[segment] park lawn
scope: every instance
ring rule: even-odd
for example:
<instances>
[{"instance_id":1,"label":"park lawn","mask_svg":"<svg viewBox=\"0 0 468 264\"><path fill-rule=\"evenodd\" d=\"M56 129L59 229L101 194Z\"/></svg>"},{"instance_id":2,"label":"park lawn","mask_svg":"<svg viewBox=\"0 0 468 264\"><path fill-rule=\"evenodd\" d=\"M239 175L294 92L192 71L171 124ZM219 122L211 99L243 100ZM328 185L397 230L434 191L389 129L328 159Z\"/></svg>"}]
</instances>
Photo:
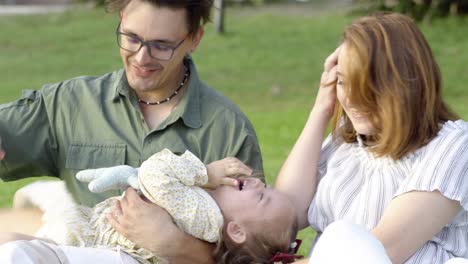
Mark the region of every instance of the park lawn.
<instances>
[{"instance_id":1,"label":"park lawn","mask_svg":"<svg viewBox=\"0 0 468 264\"><path fill-rule=\"evenodd\" d=\"M194 55L199 73L206 82L236 102L247 115L255 126L262 150L267 181L271 184L301 130L313 103L324 59L339 44L342 28L354 18L340 13L314 16L309 15L305 12L300 14L282 14L278 12L265 12L260 9L247 13L243 8L232 8L227 11L227 33L223 35L215 34L213 25L208 26L201 45ZM44 16L14 17L0 17L1 30L0 39L0 77L2 84L0 91L0 104L19 98L22 89L39 89L43 84L51 83L81 75L98 75L120 68L121 64L115 40L114 30L117 22L116 15L104 13L102 9L90 10L76 9L67 13ZM431 45L441 68L444 80L444 98L464 119L468 119L468 95L465 86L468 81L468 69L465 65L468 60L468 54L465 50L468 45L468 35L464 33L468 19L448 19L421 26ZM11 207L11 197L16 190L34 178L11 183L0 182L0 207ZM310 228L300 233L305 240L300 253L306 254L315 233Z\"/></svg>"}]
</instances>

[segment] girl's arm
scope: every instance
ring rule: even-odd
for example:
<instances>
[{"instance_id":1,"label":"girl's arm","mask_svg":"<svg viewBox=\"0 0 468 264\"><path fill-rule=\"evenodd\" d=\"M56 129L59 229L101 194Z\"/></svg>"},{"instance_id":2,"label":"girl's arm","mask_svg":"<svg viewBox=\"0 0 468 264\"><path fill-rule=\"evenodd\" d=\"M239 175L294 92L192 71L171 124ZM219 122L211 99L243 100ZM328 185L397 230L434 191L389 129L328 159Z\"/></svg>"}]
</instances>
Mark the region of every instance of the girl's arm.
<instances>
[{"instance_id":1,"label":"girl's arm","mask_svg":"<svg viewBox=\"0 0 468 264\"><path fill-rule=\"evenodd\" d=\"M307 211L315 192L317 181L317 170L321 147L325 132L329 121L333 113L336 97L336 78L337 80L336 68L339 51L339 47L326 59L318 93L316 97L316 101L303 130L284 164L281 169L275 183L275 188L289 195L295 205L297 210L299 227L304 228L307 224Z\"/></svg>"}]
</instances>

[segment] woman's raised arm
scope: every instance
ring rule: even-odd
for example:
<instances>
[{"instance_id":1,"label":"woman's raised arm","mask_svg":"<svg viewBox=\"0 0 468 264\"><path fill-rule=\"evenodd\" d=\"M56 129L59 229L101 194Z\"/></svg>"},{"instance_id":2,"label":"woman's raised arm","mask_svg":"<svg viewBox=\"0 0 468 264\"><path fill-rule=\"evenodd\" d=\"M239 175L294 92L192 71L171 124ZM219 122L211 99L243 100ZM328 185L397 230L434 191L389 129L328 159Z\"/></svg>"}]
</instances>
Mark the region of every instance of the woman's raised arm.
<instances>
[{"instance_id":1,"label":"woman's raised arm","mask_svg":"<svg viewBox=\"0 0 468 264\"><path fill-rule=\"evenodd\" d=\"M285 162L282 167L275 183L275 188L288 194L297 208L299 228L304 228L307 224L307 211L311 201L315 193L317 181L317 167L322 143L328 123L332 116L336 100L336 82L337 76L336 67L340 48L337 48L326 60L324 66L324 71L321 77L320 86L317 94L315 103L304 128Z\"/></svg>"}]
</instances>

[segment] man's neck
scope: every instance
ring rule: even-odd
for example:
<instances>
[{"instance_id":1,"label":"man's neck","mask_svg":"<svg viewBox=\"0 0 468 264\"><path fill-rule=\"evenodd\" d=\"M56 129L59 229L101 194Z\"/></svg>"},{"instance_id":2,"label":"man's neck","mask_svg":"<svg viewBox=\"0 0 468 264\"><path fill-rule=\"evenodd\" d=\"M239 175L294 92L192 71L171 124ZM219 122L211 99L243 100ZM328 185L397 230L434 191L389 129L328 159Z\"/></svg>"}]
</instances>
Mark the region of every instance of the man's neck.
<instances>
[{"instance_id":1,"label":"man's neck","mask_svg":"<svg viewBox=\"0 0 468 264\"><path fill-rule=\"evenodd\" d=\"M145 102L157 104L157 102L164 102L168 98L175 95L175 91L181 88L181 83L187 84L188 76L185 80L186 69L183 65L175 71L178 73L172 75L166 80L161 81L158 86L148 91L135 91L137 98Z\"/></svg>"}]
</instances>

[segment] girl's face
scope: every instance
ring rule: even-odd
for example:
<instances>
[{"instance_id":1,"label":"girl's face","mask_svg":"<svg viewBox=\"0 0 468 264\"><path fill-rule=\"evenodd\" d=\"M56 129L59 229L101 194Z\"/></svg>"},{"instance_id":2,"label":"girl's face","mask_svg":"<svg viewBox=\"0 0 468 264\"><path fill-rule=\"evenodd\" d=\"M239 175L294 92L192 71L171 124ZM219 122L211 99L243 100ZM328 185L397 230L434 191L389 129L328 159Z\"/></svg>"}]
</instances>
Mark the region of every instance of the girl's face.
<instances>
[{"instance_id":1,"label":"girl's face","mask_svg":"<svg viewBox=\"0 0 468 264\"><path fill-rule=\"evenodd\" d=\"M348 87L346 76L346 67L351 59L345 44L343 43L338 57L337 72L338 76L337 85L337 98L346 114L352 122L354 128L358 134L365 135L372 135L375 133L375 129L370 121L369 113L364 112L360 111L357 107L349 102L348 96L347 92L352 92L352 88Z\"/></svg>"},{"instance_id":2,"label":"girl's face","mask_svg":"<svg viewBox=\"0 0 468 264\"><path fill-rule=\"evenodd\" d=\"M274 189L265 186L265 184L258 179L254 178L247 178L242 180L241 184L237 187L223 185L212 192L212 196L220 207L225 219L237 221L243 223L261 223L262 227L268 225L275 225L272 230L278 227L285 225L290 226L292 220L295 219L295 211L292 203L286 195ZM283 228L279 228L281 231Z\"/></svg>"}]
</instances>

